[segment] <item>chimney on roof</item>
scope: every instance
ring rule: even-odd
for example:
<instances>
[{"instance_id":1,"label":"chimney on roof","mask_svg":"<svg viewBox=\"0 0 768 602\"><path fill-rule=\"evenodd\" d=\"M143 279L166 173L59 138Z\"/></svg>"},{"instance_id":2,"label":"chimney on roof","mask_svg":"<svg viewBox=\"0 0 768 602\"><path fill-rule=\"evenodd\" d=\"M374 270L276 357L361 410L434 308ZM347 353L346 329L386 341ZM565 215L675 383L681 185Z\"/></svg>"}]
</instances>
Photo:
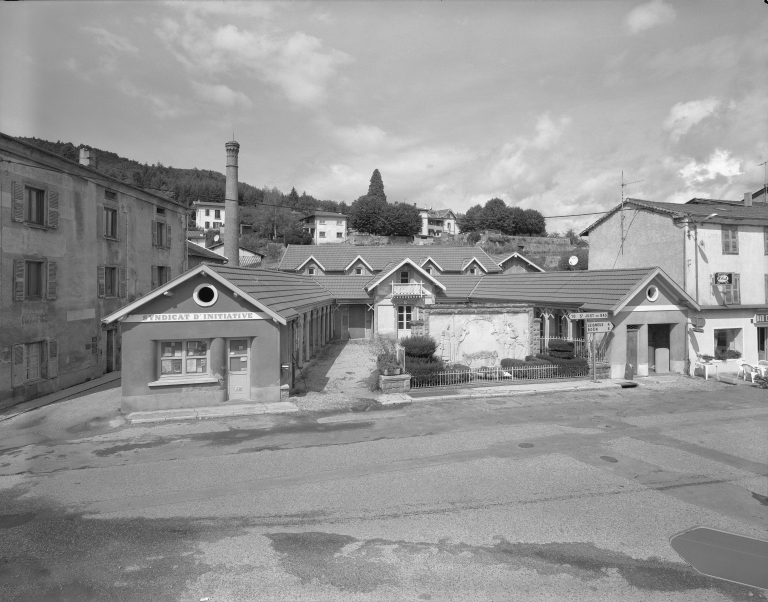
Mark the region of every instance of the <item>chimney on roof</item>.
<instances>
[{"instance_id":1,"label":"chimney on roof","mask_svg":"<svg viewBox=\"0 0 768 602\"><path fill-rule=\"evenodd\" d=\"M80 148L79 161L80 164L85 166L92 167L96 168L96 159L94 150L84 148Z\"/></svg>"},{"instance_id":2,"label":"chimney on roof","mask_svg":"<svg viewBox=\"0 0 768 602\"><path fill-rule=\"evenodd\" d=\"M230 226L224 228L224 255L228 260L228 265L239 266L239 234L238 187L238 157L240 144L233 140L225 143L226 153L226 177L225 200L225 221Z\"/></svg>"},{"instance_id":3,"label":"chimney on roof","mask_svg":"<svg viewBox=\"0 0 768 602\"><path fill-rule=\"evenodd\" d=\"M745 207L751 207L752 205L752 193L750 192L745 192L744 195L744 203L743 203Z\"/></svg>"}]
</instances>

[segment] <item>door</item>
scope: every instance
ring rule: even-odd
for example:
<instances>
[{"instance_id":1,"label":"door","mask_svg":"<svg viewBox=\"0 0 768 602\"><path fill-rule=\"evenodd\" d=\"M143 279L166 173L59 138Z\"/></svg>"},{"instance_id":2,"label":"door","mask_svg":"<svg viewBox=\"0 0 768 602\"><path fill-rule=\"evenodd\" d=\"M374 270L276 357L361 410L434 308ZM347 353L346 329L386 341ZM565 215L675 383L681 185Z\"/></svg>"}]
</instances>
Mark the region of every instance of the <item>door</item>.
<instances>
[{"instance_id":1,"label":"door","mask_svg":"<svg viewBox=\"0 0 768 602\"><path fill-rule=\"evenodd\" d=\"M115 330L106 330L107 337L106 346L106 372L109 373L113 372L115 369L114 361L115 347Z\"/></svg>"},{"instance_id":2,"label":"door","mask_svg":"<svg viewBox=\"0 0 768 602\"><path fill-rule=\"evenodd\" d=\"M361 339L365 338L365 323L366 305L349 305L349 339Z\"/></svg>"},{"instance_id":3,"label":"door","mask_svg":"<svg viewBox=\"0 0 768 602\"><path fill-rule=\"evenodd\" d=\"M228 399L249 399L249 352L247 339L228 339Z\"/></svg>"},{"instance_id":4,"label":"door","mask_svg":"<svg viewBox=\"0 0 768 602\"><path fill-rule=\"evenodd\" d=\"M758 361L763 361L768 360L766 356L766 349L768 346L768 327L757 327L758 335Z\"/></svg>"},{"instance_id":5,"label":"door","mask_svg":"<svg viewBox=\"0 0 768 602\"><path fill-rule=\"evenodd\" d=\"M397 339L410 336L411 332L411 325L413 309L413 306L407 305L399 305L397 308Z\"/></svg>"},{"instance_id":6,"label":"door","mask_svg":"<svg viewBox=\"0 0 768 602\"><path fill-rule=\"evenodd\" d=\"M638 329L630 329L628 326L627 331L627 343L626 356L627 372L632 376L637 375L638 353Z\"/></svg>"},{"instance_id":7,"label":"door","mask_svg":"<svg viewBox=\"0 0 768 602\"><path fill-rule=\"evenodd\" d=\"M652 324L648 326L648 357L649 369L659 373L665 373L669 372L670 341L670 324Z\"/></svg>"}]
</instances>

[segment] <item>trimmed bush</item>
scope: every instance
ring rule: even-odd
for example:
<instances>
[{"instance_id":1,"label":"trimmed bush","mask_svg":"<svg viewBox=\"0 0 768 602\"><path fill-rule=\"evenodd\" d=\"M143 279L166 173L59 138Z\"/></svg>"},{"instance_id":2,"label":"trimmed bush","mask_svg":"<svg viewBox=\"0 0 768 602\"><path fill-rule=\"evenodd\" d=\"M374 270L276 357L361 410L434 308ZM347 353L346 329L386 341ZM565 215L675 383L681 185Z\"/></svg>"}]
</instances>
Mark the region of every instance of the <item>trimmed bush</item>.
<instances>
[{"instance_id":1,"label":"trimmed bush","mask_svg":"<svg viewBox=\"0 0 768 602\"><path fill-rule=\"evenodd\" d=\"M557 366L557 376L586 376L589 371L589 361L585 358L577 358L569 359L557 358L550 355L542 354L537 354L539 358L547 361Z\"/></svg>"},{"instance_id":2,"label":"trimmed bush","mask_svg":"<svg viewBox=\"0 0 768 602\"><path fill-rule=\"evenodd\" d=\"M575 356L575 346L573 341L551 340L548 347L548 354L553 357L565 359L573 359Z\"/></svg>"},{"instance_id":3,"label":"trimmed bush","mask_svg":"<svg viewBox=\"0 0 768 602\"><path fill-rule=\"evenodd\" d=\"M432 337L425 335L418 335L404 338L399 341L401 346L403 347L407 356L418 358L429 358L435 353L437 346L436 342Z\"/></svg>"},{"instance_id":4,"label":"trimmed bush","mask_svg":"<svg viewBox=\"0 0 768 602\"><path fill-rule=\"evenodd\" d=\"M525 366L527 361L511 358L503 358L500 363L502 368L511 368L517 366Z\"/></svg>"},{"instance_id":5,"label":"trimmed bush","mask_svg":"<svg viewBox=\"0 0 768 602\"><path fill-rule=\"evenodd\" d=\"M424 358L406 356L405 364L407 373L411 375L412 379L418 379L421 385L433 385L440 384L438 375L445 370L445 366L442 360L434 355Z\"/></svg>"}]
</instances>

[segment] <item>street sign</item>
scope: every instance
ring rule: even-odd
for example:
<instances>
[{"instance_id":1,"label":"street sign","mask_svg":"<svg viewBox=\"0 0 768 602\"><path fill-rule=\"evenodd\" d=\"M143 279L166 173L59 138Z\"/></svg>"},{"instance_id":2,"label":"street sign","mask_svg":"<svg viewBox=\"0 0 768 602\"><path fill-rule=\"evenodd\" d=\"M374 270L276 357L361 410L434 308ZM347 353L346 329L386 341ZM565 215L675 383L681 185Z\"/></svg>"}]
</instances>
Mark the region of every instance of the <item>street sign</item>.
<instances>
[{"instance_id":1,"label":"street sign","mask_svg":"<svg viewBox=\"0 0 768 602\"><path fill-rule=\"evenodd\" d=\"M697 527L670 537L670 546L698 572L711 577L764 589L768 589L768 573L765 569L768 564L768 542L719 530L701 527Z\"/></svg>"},{"instance_id":2,"label":"street sign","mask_svg":"<svg viewBox=\"0 0 768 602\"><path fill-rule=\"evenodd\" d=\"M586 333L606 333L610 332L613 328L613 324L608 321L591 321L586 323Z\"/></svg>"},{"instance_id":3,"label":"street sign","mask_svg":"<svg viewBox=\"0 0 768 602\"><path fill-rule=\"evenodd\" d=\"M569 319L574 320L608 319L608 312L574 312L569 315Z\"/></svg>"}]
</instances>

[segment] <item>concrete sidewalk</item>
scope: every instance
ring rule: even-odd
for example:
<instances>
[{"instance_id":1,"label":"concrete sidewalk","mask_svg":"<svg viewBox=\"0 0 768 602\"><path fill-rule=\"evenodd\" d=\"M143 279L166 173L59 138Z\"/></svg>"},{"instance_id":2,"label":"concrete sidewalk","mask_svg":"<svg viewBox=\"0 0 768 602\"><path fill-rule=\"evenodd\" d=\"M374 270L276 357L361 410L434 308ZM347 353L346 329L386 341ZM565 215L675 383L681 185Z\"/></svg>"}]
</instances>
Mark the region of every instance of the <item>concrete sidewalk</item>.
<instances>
[{"instance_id":1,"label":"concrete sidewalk","mask_svg":"<svg viewBox=\"0 0 768 602\"><path fill-rule=\"evenodd\" d=\"M526 384L522 385L507 385L453 389L454 388L413 390L408 393L397 393L380 395L376 398L378 402L384 405L389 405L422 401L449 401L476 398L503 397L561 392L597 390L615 388L623 384L632 382L632 386L636 386L635 382L620 380L605 380L597 382L583 381L574 381Z\"/></svg>"},{"instance_id":2,"label":"concrete sidewalk","mask_svg":"<svg viewBox=\"0 0 768 602\"><path fill-rule=\"evenodd\" d=\"M121 377L121 371L106 374L100 377L38 398L12 406L0 411L0 422L14 417L29 411L43 407L59 401L65 400L79 394L116 381L119 381ZM116 386L120 386L118 382Z\"/></svg>"},{"instance_id":3,"label":"concrete sidewalk","mask_svg":"<svg viewBox=\"0 0 768 602\"><path fill-rule=\"evenodd\" d=\"M298 406L290 402L274 402L270 403L224 404L214 406L138 412L129 413L126 418L130 424L151 423L169 421L206 419L271 414L283 414L299 412Z\"/></svg>"}]
</instances>

